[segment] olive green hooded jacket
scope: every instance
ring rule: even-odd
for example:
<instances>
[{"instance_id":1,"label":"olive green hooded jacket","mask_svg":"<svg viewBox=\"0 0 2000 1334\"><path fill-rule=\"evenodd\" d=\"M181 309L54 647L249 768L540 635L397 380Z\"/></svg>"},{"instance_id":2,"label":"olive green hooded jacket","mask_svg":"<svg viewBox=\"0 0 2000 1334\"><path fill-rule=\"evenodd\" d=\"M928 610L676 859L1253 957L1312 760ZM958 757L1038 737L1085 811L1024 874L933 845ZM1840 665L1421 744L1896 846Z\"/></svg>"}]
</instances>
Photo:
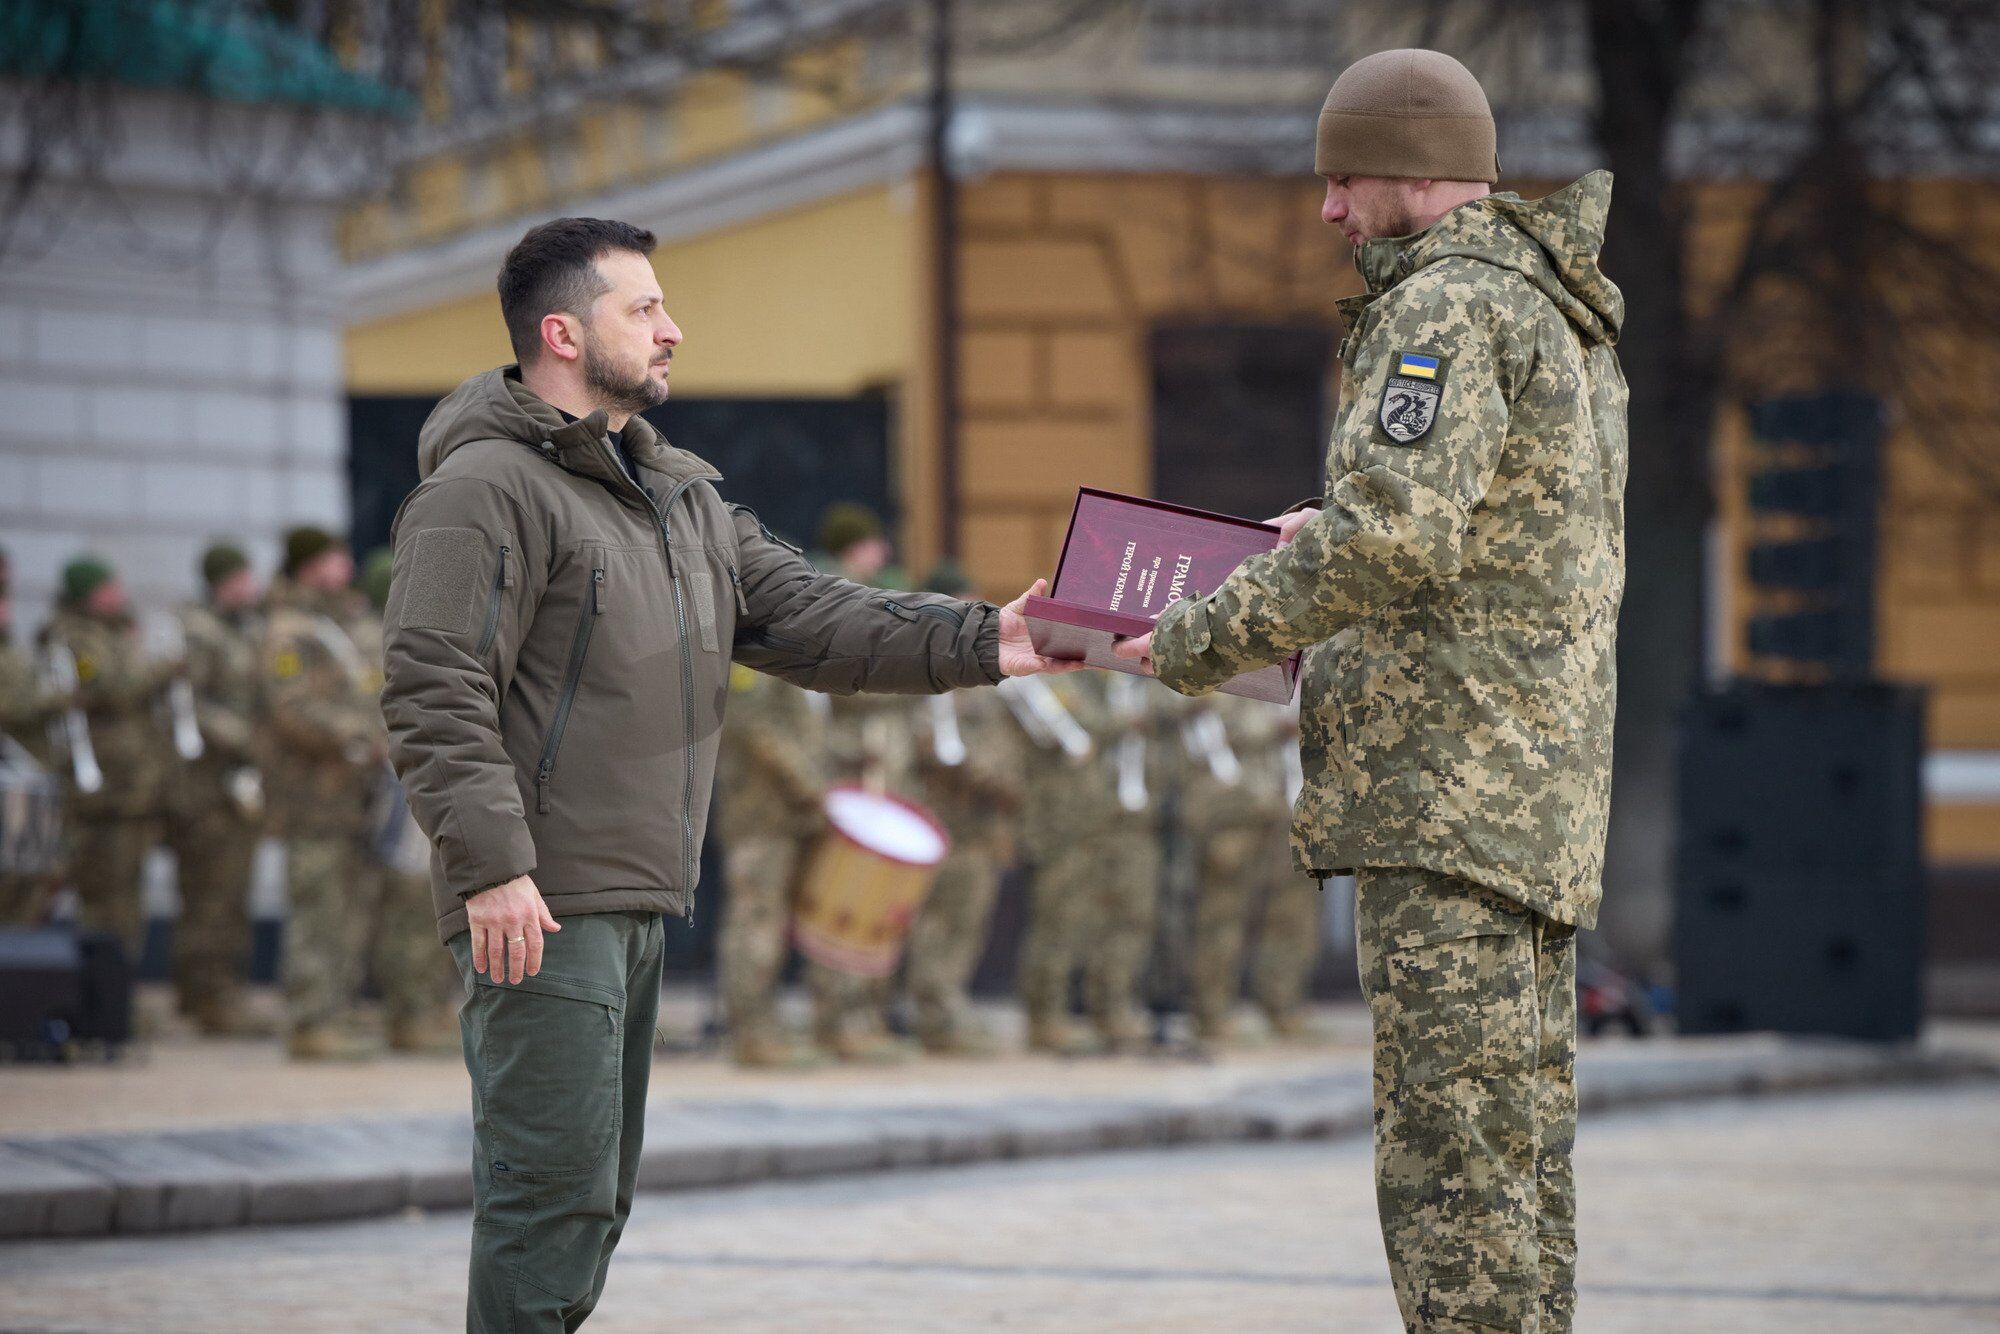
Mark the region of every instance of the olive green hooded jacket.
<instances>
[{"instance_id":1,"label":"olive green hooded jacket","mask_svg":"<svg viewBox=\"0 0 2000 1334\"><path fill-rule=\"evenodd\" d=\"M418 822L432 842L433 899L443 940L466 929L465 896L529 873L555 915L632 910L690 914L732 660L819 691L933 692L998 681L998 610L988 604L866 588L818 572L795 550L769 536L749 510L724 503L714 486L719 474L633 418L622 435L642 483L623 472L599 413L572 423L527 390L512 367L469 379L436 407L420 435L420 483L397 516L383 699L393 758Z\"/></svg>"},{"instance_id":2,"label":"olive green hooded jacket","mask_svg":"<svg viewBox=\"0 0 2000 1334\"><path fill-rule=\"evenodd\" d=\"M1624 582L1625 384L1614 353L1623 299L1598 268L1611 181L1600 171L1538 202L1497 194L1460 206L1418 235L1367 242L1359 257L1368 293L1346 301L1341 393L1321 511L1285 548L1249 560L1213 594L1169 606L1154 631L1153 657L1161 679L1189 694L1306 649L1302 703L1303 791L1294 811L1294 848L1302 867L1317 874L1361 866L1416 866L1475 880L1559 921L1589 926L1597 914L1610 790L1616 619Z\"/></svg>"}]
</instances>

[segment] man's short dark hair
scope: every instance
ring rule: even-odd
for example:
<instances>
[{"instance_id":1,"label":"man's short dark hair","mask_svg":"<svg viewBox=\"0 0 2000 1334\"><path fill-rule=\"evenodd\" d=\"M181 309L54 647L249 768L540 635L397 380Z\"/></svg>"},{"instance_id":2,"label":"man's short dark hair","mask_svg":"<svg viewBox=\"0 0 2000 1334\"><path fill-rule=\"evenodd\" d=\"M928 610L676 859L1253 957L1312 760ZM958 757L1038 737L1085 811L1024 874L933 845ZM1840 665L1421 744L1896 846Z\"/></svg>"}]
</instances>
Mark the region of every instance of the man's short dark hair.
<instances>
[{"instance_id":1,"label":"man's short dark hair","mask_svg":"<svg viewBox=\"0 0 2000 1334\"><path fill-rule=\"evenodd\" d=\"M517 361L527 366L540 354L542 318L559 311L583 317L608 286L594 262L608 253L623 250L649 257L656 245L654 233L621 221L566 216L530 229L505 257L497 282L503 316Z\"/></svg>"}]
</instances>

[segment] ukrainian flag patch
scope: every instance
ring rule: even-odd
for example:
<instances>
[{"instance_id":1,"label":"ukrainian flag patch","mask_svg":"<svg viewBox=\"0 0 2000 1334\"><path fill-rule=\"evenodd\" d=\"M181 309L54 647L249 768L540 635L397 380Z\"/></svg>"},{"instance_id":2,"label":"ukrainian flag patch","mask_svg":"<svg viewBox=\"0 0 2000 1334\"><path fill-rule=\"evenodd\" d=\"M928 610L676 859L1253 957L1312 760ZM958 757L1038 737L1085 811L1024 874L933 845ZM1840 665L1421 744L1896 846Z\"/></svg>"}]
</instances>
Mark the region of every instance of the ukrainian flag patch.
<instances>
[{"instance_id":1,"label":"ukrainian flag patch","mask_svg":"<svg viewBox=\"0 0 2000 1334\"><path fill-rule=\"evenodd\" d=\"M1385 435L1397 445L1412 446L1431 430L1440 406L1445 365L1441 357L1424 353L1397 352L1391 362L1391 372L1385 379L1382 400L1378 410L1378 420Z\"/></svg>"}]
</instances>

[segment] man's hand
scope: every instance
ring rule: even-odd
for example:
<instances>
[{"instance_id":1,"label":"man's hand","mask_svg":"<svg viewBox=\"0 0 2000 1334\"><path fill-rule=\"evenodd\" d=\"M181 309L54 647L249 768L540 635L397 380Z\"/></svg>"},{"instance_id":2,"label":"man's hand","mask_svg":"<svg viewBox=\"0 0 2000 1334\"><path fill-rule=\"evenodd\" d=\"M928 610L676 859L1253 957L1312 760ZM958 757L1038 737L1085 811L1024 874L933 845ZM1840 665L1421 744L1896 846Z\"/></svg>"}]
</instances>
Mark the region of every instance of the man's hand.
<instances>
[{"instance_id":1,"label":"man's hand","mask_svg":"<svg viewBox=\"0 0 2000 1334\"><path fill-rule=\"evenodd\" d=\"M549 912L532 879L524 875L466 898L474 970L499 982L520 983L524 976L537 975L543 956L543 933L561 931L561 927Z\"/></svg>"},{"instance_id":2,"label":"man's hand","mask_svg":"<svg viewBox=\"0 0 2000 1334\"><path fill-rule=\"evenodd\" d=\"M1265 522L1280 527L1279 546L1288 544L1304 526L1322 512L1317 508L1307 508L1274 517Z\"/></svg>"},{"instance_id":3,"label":"man's hand","mask_svg":"<svg viewBox=\"0 0 2000 1334\"><path fill-rule=\"evenodd\" d=\"M1150 632L1145 635L1118 640L1114 643L1113 650L1117 656L1137 661L1146 675L1157 675L1151 657L1152 634Z\"/></svg>"},{"instance_id":4,"label":"man's hand","mask_svg":"<svg viewBox=\"0 0 2000 1334\"><path fill-rule=\"evenodd\" d=\"M1082 669L1086 664L1080 661L1054 659L1042 656L1034 648L1024 613L1026 597L1045 595L1046 580L1038 579L1025 593L1001 609L998 647L1000 668L1005 676L1019 676L1063 673Z\"/></svg>"}]
</instances>

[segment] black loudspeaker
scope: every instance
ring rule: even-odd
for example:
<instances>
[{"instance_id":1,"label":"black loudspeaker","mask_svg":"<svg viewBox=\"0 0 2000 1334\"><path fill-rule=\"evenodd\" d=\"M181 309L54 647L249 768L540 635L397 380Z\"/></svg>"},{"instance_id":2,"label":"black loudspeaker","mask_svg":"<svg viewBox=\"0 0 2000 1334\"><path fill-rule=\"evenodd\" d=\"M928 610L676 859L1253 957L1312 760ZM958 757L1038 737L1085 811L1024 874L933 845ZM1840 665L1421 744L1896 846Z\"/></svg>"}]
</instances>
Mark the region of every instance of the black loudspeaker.
<instances>
[{"instance_id":1,"label":"black loudspeaker","mask_svg":"<svg viewBox=\"0 0 2000 1334\"><path fill-rule=\"evenodd\" d=\"M1695 1034L1756 1030L1887 1039L1915 1037L1922 1019L1923 874L1922 823L1923 691L1888 685L1767 686L1743 684L1699 698L1682 720L1678 774L1680 828L1675 935L1679 1032Z\"/></svg>"},{"instance_id":2,"label":"black loudspeaker","mask_svg":"<svg viewBox=\"0 0 2000 1334\"><path fill-rule=\"evenodd\" d=\"M119 1044L131 1039L132 971L121 942L110 934L78 934L62 928L34 929L0 929L0 1041L26 1056L60 1049L77 1040Z\"/></svg>"},{"instance_id":3,"label":"black loudspeaker","mask_svg":"<svg viewBox=\"0 0 2000 1334\"><path fill-rule=\"evenodd\" d=\"M134 968L118 938L113 934L91 933L79 937L82 972L82 1003L77 1028L78 1038L111 1044L121 1044L129 1041L132 1034Z\"/></svg>"}]
</instances>

